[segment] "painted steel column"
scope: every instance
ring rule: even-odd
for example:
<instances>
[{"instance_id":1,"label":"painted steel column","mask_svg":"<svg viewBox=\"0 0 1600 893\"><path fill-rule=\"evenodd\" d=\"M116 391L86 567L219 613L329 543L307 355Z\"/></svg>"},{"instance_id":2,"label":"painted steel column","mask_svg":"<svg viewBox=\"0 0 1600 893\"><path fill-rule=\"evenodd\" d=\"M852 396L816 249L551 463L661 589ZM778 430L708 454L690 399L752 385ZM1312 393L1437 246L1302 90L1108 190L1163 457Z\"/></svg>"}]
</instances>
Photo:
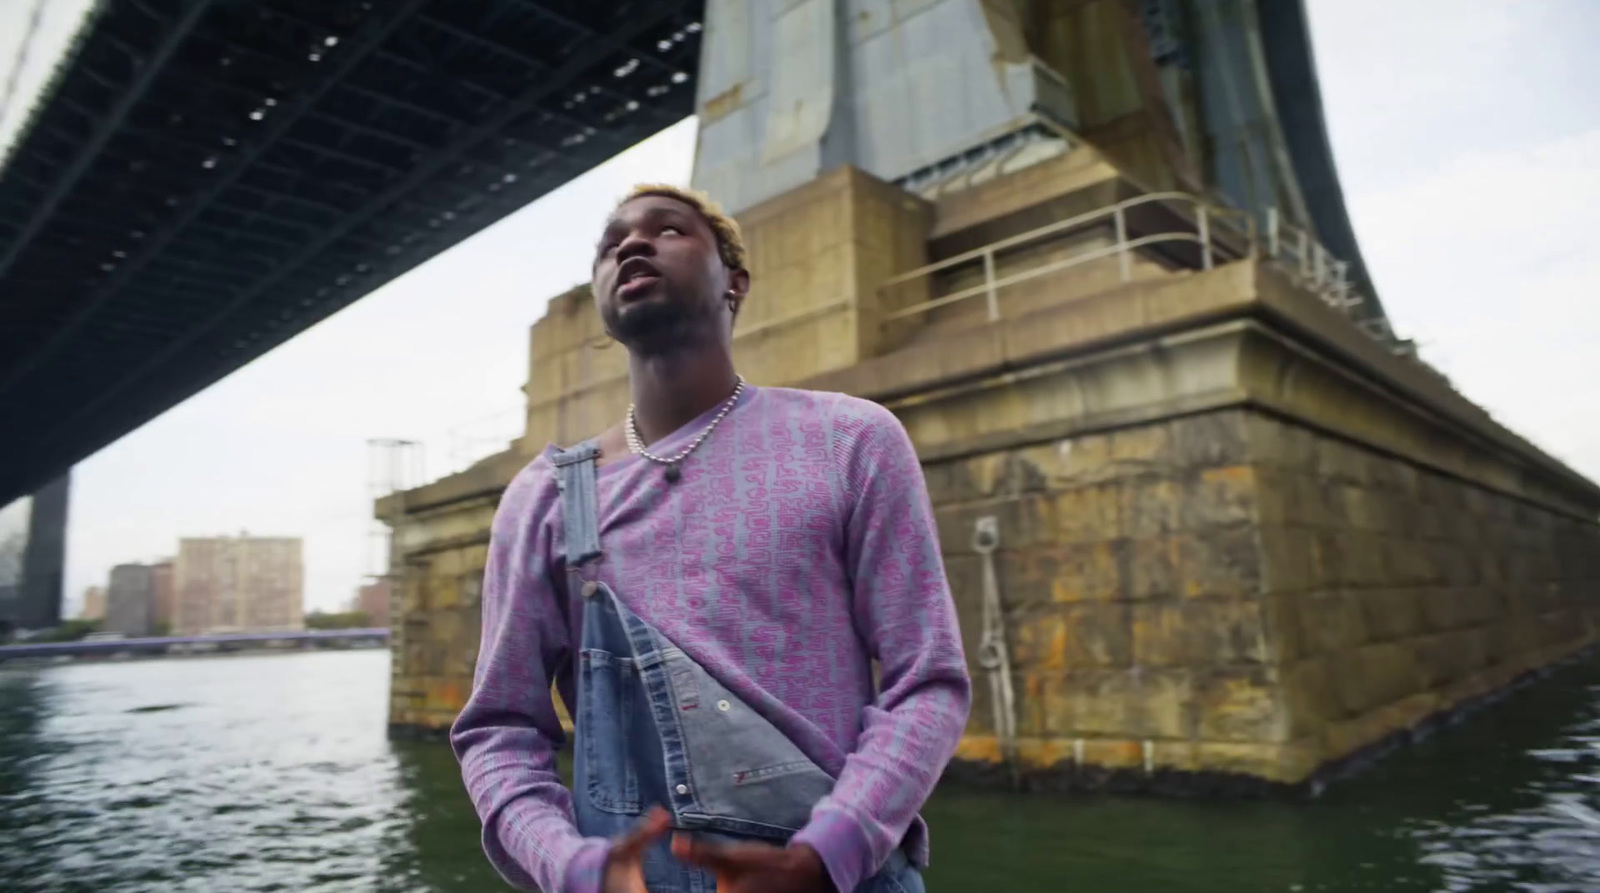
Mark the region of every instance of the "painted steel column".
<instances>
[{"instance_id":1,"label":"painted steel column","mask_svg":"<svg viewBox=\"0 0 1600 893\"><path fill-rule=\"evenodd\" d=\"M700 132L693 182L735 213L811 181L830 169L847 163L888 182L992 149L998 142L1045 119L1060 125L1074 118L1070 89L1030 54L1017 7L1009 0L930 0L917 4L896 4L881 0L711 0L707 7L697 98Z\"/></svg>"}]
</instances>

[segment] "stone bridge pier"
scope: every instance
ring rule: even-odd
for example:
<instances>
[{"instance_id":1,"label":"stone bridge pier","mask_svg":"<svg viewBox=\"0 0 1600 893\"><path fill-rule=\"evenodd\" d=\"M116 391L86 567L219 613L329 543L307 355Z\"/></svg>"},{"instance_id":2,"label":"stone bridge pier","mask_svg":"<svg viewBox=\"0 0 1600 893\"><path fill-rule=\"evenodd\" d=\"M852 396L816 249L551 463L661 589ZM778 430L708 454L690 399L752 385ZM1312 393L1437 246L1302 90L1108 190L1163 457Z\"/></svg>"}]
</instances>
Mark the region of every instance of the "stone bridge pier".
<instances>
[{"instance_id":1,"label":"stone bridge pier","mask_svg":"<svg viewBox=\"0 0 1600 893\"><path fill-rule=\"evenodd\" d=\"M922 457L978 693L954 774L1044 786L1252 789L1312 787L1353 760L1593 645L1600 606L1600 488L1492 420L1393 333L1358 253L1328 152L1301 3L961 0L709 0L698 83L699 143L693 180L738 216L750 246L754 291L735 335L738 366L754 383L840 390L883 402L904 422ZM394 526L397 588L391 721L395 734L439 734L470 689L488 525L501 487L548 442L571 443L610 425L627 406L622 352L593 349L600 325L584 287L556 297L531 333L526 436L464 473L380 501L377 512ZM980 552L973 537L981 523L995 534Z\"/></svg>"}]
</instances>

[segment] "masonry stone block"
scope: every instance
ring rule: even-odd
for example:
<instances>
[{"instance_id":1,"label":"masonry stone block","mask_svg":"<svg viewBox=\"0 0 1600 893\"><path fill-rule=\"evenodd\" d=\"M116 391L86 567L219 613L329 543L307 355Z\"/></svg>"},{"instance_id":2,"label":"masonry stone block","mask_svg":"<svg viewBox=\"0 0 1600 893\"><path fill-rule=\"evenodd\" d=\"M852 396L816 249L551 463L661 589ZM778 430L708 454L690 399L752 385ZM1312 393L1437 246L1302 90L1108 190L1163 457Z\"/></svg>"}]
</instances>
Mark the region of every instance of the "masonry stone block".
<instances>
[{"instance_id":1,"label":"masonry stone block","mask_svg":"<svg viewBox=\"0 0 1600 893\"><path fill-rule=\"evenodd\" d=\"M1083 751L1085 765L1108 769L1133 770L1142 770L1144 763L1144 742L1123 738L1106 739L1086 741Z\"/></svg>"},{"instance_id":2,"label":"masonry stone block","mask_svg":"<svg viewBox=\"0 0 1600 893\"><path fill-rule=\"evenodd\" d=\"M1312 758L1294 746L1265 743L1218 742L1203 741L1196 745L1198 762L1210 771L1234 774L1285 783L1301 782L1310 773Z\"/></svg>"},{"instance_id":3,"label":"masonry stone block","mask_svg":"<svg viewBox=\"0 0 1600 893\"><path fill-rule=\"evenodd\" d=\"M1173 462L1180 467L1199 469L1238 466L1252 461L1249 435L1246 429L1245 414L1235 411L1210 413L1187 418L1173 423L1170 434L1170 448Z\"/></svg>"},{"instance_id":4,"label":"masonry stone block","mask_svg":"<svg viewBox=\"0 0 1600 893\"><path fill-rule=\"evenodd\" d=\"M1383 585L1390 578L1387 562L1391 553L1385 547L1386 543L1393 542L1382 535L1363 530L1354 530L1335 535L1335 541L1344 571L1343 579L1349 584L1362 587Z\"/></svg>"},{"instance_id":5,"label":"masonry stone block","mask_svg":"<svg viewBox=\"0 0 1600 893\"><path fill-rule=\"evenodd\" d=\"M1126 734L1130 724L1129 715L1135 695L1129 683L1129 671L1122 669L1106 669L1093 671L1077 671L1064 678L1061 689L1063 722L1061 726L1064 733L1076 736L1093 736Z\"/></svg>"},{"instance_id":6,"label":"masonry stone block","mask_svg":"<svg viewBox=\"0 0 1600 893\"><path fill-rule=\"evenodd\" d=\"M1186 530L1195 530L1213 526L1245 524L1255 521L1255 480L1253 471L1249 465L1239 465L1202 469L1196 478L1186 482L1183 495L1181 522Z\"/></svg>"},{"instance_id":7,"label":"masonry stone block","mask_svg":"<svg viewBox=\"0 0 1600 893\"><path fill-rule=\"evenodd\" d=\"M1371 453L1354 446L1345 441L1331 438L1319 438L1317 442L1317 457L1316 464L1317 474L1325 480L1337 483L1364 485L1371 481L1374 461Z\"/></svg>"},{"instance_id":8,"label":"masonry stone block","mask_svg":"<svg viewBox=\"0 0 1600 893\"><path fill-rule=\"evenodd\" d=\"M1325 751L1329 754L1351 754L1375 744L1391 735L1412 725L1437 708L1440 702L1438 696L1422 693L1408 698L1406 703L1376 709L1328 726L1323 735Z\"/></svg>"},{"instance_id":9,"label":"masonry stone block","mask_svg":"<svg viewBox=\"0 0 1600 893\"><path fill-rule=\"evenodd\" d=\"M1194 726L1194 702L1191 674L1187 669L1133 669L1074 670L1065 678L1073 736L1124 736L1136 738L1178 738L1191 736Z\"/></svg>"},{"instance_id":10,"label":"masonry stone block","mask_svg":"<svg viewBox=\"0 0 1600 893\"><path fill-rule=\"evenodd\" d=\"M1129 692L1132 698L1127 733L1140 738L1186 738L1195 734L1197 704L1193 677L1194 673L1187 669L1135 670L1133 689Z\"/></svg>"},{"instance_id":11,"label":"masonry stone block","mask_svg":"<svg viewBox=\"0 0 1600 893\"><path fill-rule=\"evenodd\" d=\"M1134 662L1142 666L1204 666L1209 664L1264 663L1271 658L1261 604L1254 600L1231 600L1209 599L1135 604L1132 609Z\"/></svg>"},{"instance_id":12,"label":"masonry stone block","mask_svg":"<svg viewBox=\"0 0 1600 893\"><path fill-rule=\"evenodd\" d=\"M1173 428L1166 424L1152 424L1120 429L1110 432L1107 441L1108 463L1132 470L1140 469L1156 473L1170 473L1188 457L1177 453L1173 443Z\"/></svg>"},{"instance_id":13,"label":"masonry stone block","mask_svg":"<svg viewBox=\"0 0 1600 893\"><path fill-rule=\"evenodd\" d=\"M1128 665L1130 652L1128 606L1116 603L1096 602L1051 607L1016 617L1012 624L1014 666L1022 668L1035 668L1045 671L1060 671L1072 667L1095 667Z\"/></svg>"},{"instance_id":14,"label":"masonry stone block","mask_svg":"<svg viewBox=\"0 0 1600 893\"><path fill-rule=\"evenodd\" d=\"M941 551L946 555L972 553L972 539L976 521L986 516L995 516L1000 527L1003 549L1020 550L1050 545L1057 542L1052 532L1055 518L1054 501L1044 496L1031 494L1023 497L976 503L966 503L935 508L935 519L939 530Z\"/></svg>"},{"instance_id":15,"label":"masonry stone block","mask_svg":"<svg viewBox=\"0 0 1600 893\"><path fill-rule=\"evenodd\" d=\"M1270 466L1257 466L1257 478L1258 522L1265 524L1281 523L1315 527L1327 527L1345 523L1341 514L1342 506L1334 497L1333 492L1338 485L1328 484L1309 474Z\"/></svg>"},{"instance_id":16,"label":"masonry stone block","mask_svg":"<svg viewBox=\"0 0 1600 893\"><path fill-rule=\"evenodd\" d=\"M1343 590L1307 594L1298 600L1302 640L1307 654L1343 653L1370 640L1360 602L1351 592Z\"/></svg>"},{"instance_id":17,"label":"masonry stone block","mask_svg":"<svg viewBox=\"0 0 1600 893\"><path fill-rule=\"evenodd\" d=\"M1257 528L1247 524L1211 527L1176 536L1178 573L1182 594L1188 597L1247 596L1259 594L1263 587L1263 559Z\"/></svg>"},{"instance_id":18,"label":"masonry stone block","mask_svg":"<svg viewBox=\"0 0 1600 893\"><path fill-rule=\"evenodd\" d=\"M1160 536L1151 538L1120 541L1118 545L1125 570L1123 577L1123 593L1125 597L1138 600L1176 596L1180 591L1180 538L1176 536Z\"/></svg>"},{"instance_id":19,"label":"masonry stone block","mask_svg":"<svg viewBox=\"0 0 1600 893\"><path fill-rule=\"evenodd\" d=\"M1039 671L1035 674L1038 680L1036 689L1038 693L1038 716L1034 721L1040 730L1040 735L1057 740L1068 741L1082 733L1077 729L1078 713L1075 699L1079 693L1079 688L1071 675L1081 671L1058 672L1052 671Z\"/></svg>"},{"instance_id":20,"label":"masonry stone block","mask_svg":"<svg viewBox=\"0 0 1600 893\"><path fill-rule=\"evenodd\" d=\"M1454 542L1470 544L1486 541L1494 542L1501 539L1498 535L1490 535L1482 519L1473 516L1461 510L1459 506L1439 502L1432 505L1439 512L1443 528L1443 538Z\"/></svg>"},{"instance_id":21,"label":"masonry stone block","mask_svg":"<svg viewBox=\"0 0 1600 893\"><path fill-rule=\"evenodd\" d=\"M1048 734L1049 712L1049 701L1047 691L1060 674L1059 670L1038 668L1021 670L1014 674L1013 688L1016 714L1015 719L1017 734L1021 736L1039 736ZM968 734L980 730L991 735L995 729L987 713L980 726L973 726L974 717L969 716ZM990 702L986 702L986 709L991 709Z\"/></svg>"},{"instance_id":22,"label":"masonry stone block","mask_svg":"<svg viewBox=\"0 0 1600 893\"><path fill-rule=\"evenodd\" d=\"M1434 688L1478 672L1490 664L1488 636L1484 630L1477 628L1466 628L1419 638L1410 643L1425 687Z\"/></svg>"},{"instance_id":23,"label":"masonry stone block","mask_svg":"<svg viewBox=\"0 0 1600 893\"><path fill-rule=\"evenodd\" d=\"M1059 602L1099 601L1117 599L1125 594L1123 575L1123 541L1104 541L1095 543L1073 544L1027 551L1019 573L1029 579L1030 585L1048 586L1051 601Z\"/></svg>"},{"instance_id":24,"label":"masonry stone block","mask_svg":"<svg viewBox=\"0 0 1600 893\"><path fill-rule=\"evenodd\" d=\"M1184 495L1181 485L1173 481L1163 480L1132 482L1121 488L1122 505L1121 510L1122 529L1126 535L1138 539L1158 538L1177 531L1182 527L1182 502Z\"/></svg>"},{"instance_id":25,"label":"masonry stone block","mask_svg":"<svg viewBox=\"0 0 1600 893\"><path fill-rule=\"evenodd\" d=\"M1407 642L1386 642L1367 645L1356 650L1351 656L1352 662L1360 668L1357 674L1365 688L1369 707L1392 703L1418 690L1420 671L1416 654Z\"/></svg>"},{"instance_id":26,"label":"masonry stone block","mask_svg":"<svg viewBox=\"0 0 1600 893\"><path fill-rule=\"evenodd\" d=\"M1118 536L1123 527L1121 517L1122 488L1111 483L1076 487L1057 493L1053 507L1056 541L1063 543L1085 543L1101 541Z\"/></svg>"},{"instance_id":27,"label":"masonry stone block","mask_svg":"<svg viewBox=\"0 0 1600 893\"><path fill-rule=\"evenodd\" d=\"M1148 473L1148 465L1118 462L1111 449L1112 434L1087 434L1036 445L1020 450L1017 454L1020 460L1033 468L1055 488L1068 488L1095 484Z\"/></svg>"},{"instance_id":28,"label":"masonry stone block","mask_svg":"<svg viewBox=\"0 0 1600 893\"><path fill-rule=\"evenodd\" d=\"M1260 596L1260 601L1271 661L1280 666L1289 666L1309 654L1300 620L1299 602L1300 596L1291 594L1270 593Z\"/></svg>"},{"instance_id":29,"label":"masonry stone block","mask_svg":"<svg viewBox=\"0 0 1600 893\"><path fill-rule=\"evenodd\" d=\"M1312 591L1337 588L1349 583L1355 573L1347 564L1341 545L1341 535L1337 529L1321 528L1309 528L1310 568L1313 575Z\"/></svg>"},{"instance_id":30,"label":"masonry stone block","mask_svg":"<svg viewBox=\"0 0 1600 893\"><path fill-rule=\"evenodd\" d=\"M1326 576L1317 547L1315 529L1290 525L1263 525L1257 528L1261 551L1262 585L1263 591L1277 593L1295 593L1315 590L1325 584Z\"/></svg>"},{"instance_id":31,"label":"masonry stone block","mask_svg":"<svg viewBox=\"0 0 1600 893\"><path fill-rule=\"evenodd\" d=\"M1365 486L1352 483L1338 483L1332 487L1332 497L1340 507L1341 518L1348 522L1355 529L1365 531L1382 532L1386 526L1380 516L1381 510L1375 494Z\"/></svg>"},{"instance_id":32,"label":"masonry stone block","mask_svg":"<svg viewBox=\"0 0 1600 893\"><path fill-rule=\"evenodd\" d=\"M1291 475L1312 475L1316 469L1317 453L1315 436L1304 428L1287 424L1276 418L1258 414L1245 414L1245 433L1249 448L1249 460L1284 471Z\"/></svg>"},{"instance_id":33,"label":"masonry stone block","mask_svg":"<svg viewBox=\"0 0 1600 893\"><path fill-rule=\"evenodd\" d=\"M1391 458L1386 457L1375 460L1371 467L1371 481L1375 489L1399 494L1409 497L1415 497L1418 491L1420 474L1413 465Z\"/></svg>"},{"instance_id":34,"label":"masonry stone block","mask_svg":"<svg viewBox=\"0 0 1600 893\"><path fill-rule=\"evenodd\" d=\"M1445 542L1431 544L1431 551L1436 556L1437 578L1446 585L1456 587L1471 587L1481 582L1477 564L1472 560L1471 550L1461 544Z\"/></svg>"},{"instance_id":35,"label":"masonry stone block","mask_svg":"<svg viewBox=\"0 0 1600 893\"><path fill-rule=\"evenodd\" d=\"M1385 641L1405 638L1416 634L1423 626L1423 613L1418 590L1401 586L1394 588L1364 589L1353 594L1360 604L1363 622L1370 638L1375 641Z\"/></svg>"},{"instance_id":36,"label":"masonry stone block","mask_svg":"<svg viewBox=\"0 0 1600 893\"><path fill-rule=\"evenodd\" d=\"M1034 612L1039 608L1053 601L1053 580L1049 575L1038 573L1035 569L1040 549L1022 550L1000 550L995 553L994 558L998 585L1002 594L1002 600L1009 612ZM970 582L975 596L981 593L981 558L976 564L978 576Z\"/></svg>"},{"instance_id":37,"label":"masonry stone block","mask_svg":"<svg viewBox=\"0 0 1600 893\"><path fill-rule=\"evenodd\" d=\"M1131 664L1133 651L1131 612L1130 606L1124 603L1096 602L1065 605L1059 608L1065 632L1062 643L1065 662L1069 666L1127 666Z\"/></svg>"},{"instance_id":38,"label":"masonry stone block","mask_svg":"<svg viewBox=\"0 0 1600 893\"><path fill-rule=\"evenodd\" d=\"M1320 732L1329 723L1350 715L1346 703L1334 681L1340 670L1334 655L1321 655L1298 661L1281 672L1284 703L1290 718L1290 733L1296 737Z\"/></svg>"},{"instance_id":39,"label":"masonry stone block","mask_svg":"<svg viewBox=\"0 0 1600 893\"><path fill-rule=\"evenodd\" d=\"M1291 725L1277 674L1268 667L1251 668L1222 668L1204 671L1197 682L1199 737L1207 741L1286 742L1291 738Z\"/></svg>"},{"instance_id":40,"label":"masonry stone block","mask_svg":"<svg viewBox=\"0 0 1600 893\"><path fill-rule=\"evenodd\" d=\"M963 640L969 672L978 673L977 652L980 633L982 629L982 600L981 565L977 555L950 555L944 561L958 620L964 633Z\"/></svg>"},{"instance_id":41,"label":"masonry stone block","mask_svg":"<svg viewBox=\"0 0 1600 893\"><path fill-rule=\"evenodd\" d=\"M1488 626L1499 620L1505 613L1506 603L1503 591L1496 587L1484 586L1477 586L1466 589L1467 609L1466 622L1479 627Z\"/></svg>"},{"instance_id":42,"label":"masonry stone block","mask_svg":"<svg viewBox=\"0 0 1600 893\"><path fill-rule=\"evenodd\" d=\"M1433 631L1446 631L1458 628L1470 622L1472 607L1469 598L1464 597L1463 591L1446 586L1431 586L1419 590L1421 596L1422 614L1426 628Z\"/></svg>"},{"instance_id":43,"label":"masonry stone block","mask_svg":"<svg viewBox=\"0 0 1600 893\"><path fill-rule=\"evenodd\" d=\"M1414 501L1403 503L1400 523L1402 532L1408 532L1411 537L1420 541L1431 542L1448 538L1448 529L1443 512L1437 507Z\"/></svg>"}]
</instances>

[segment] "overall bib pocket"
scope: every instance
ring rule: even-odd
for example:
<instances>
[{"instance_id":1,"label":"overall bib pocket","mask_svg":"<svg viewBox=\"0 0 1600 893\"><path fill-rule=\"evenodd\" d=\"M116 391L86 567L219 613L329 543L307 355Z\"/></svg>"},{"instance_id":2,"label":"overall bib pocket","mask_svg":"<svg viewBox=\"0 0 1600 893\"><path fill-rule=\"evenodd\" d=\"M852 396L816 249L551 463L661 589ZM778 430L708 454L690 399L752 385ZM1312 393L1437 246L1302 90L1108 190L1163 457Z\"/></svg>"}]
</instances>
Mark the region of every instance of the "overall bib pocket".
<instances>
[{"instance_id":1,"label":"overall bib pocket","mask_svg":"<svg viewBox=\"0 0 1600 893\"><path fill-rule=\"evenodd\" d=\"M628 753L633 731L634 703L638 684L634 662L600 649L583 649L580 653L580 708L576 731L586 764L587 794L591 803L601 811L634 816L640 813L640 800L634 762Z\"/></svg>"}]
</instances>

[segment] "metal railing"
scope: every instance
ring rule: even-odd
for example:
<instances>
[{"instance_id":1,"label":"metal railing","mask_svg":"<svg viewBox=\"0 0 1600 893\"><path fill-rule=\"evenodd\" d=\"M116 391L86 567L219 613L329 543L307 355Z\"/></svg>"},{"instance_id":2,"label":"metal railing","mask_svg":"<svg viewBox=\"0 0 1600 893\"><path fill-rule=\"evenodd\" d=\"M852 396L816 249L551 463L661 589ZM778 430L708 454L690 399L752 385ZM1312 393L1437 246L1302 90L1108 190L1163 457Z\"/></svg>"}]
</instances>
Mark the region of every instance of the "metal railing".
<instances>
[{"instance_id":1,"label":"metal railing","mask_svg":"<svg viewBox=\"0 0 1600 893\"><path fill-rule=\"evenodd\" d=\"M1212 270L1219 250L1236 257L1263 257L1391 352L1407 353L1383 316L1358 319L1352 311L1366 302L1349 277L1349 263L1333 255L1306 230L1283 221L1276 207L1267 210L1265 232L1258 237L1255 217L1242 210L1215 206L1187 192L1164 192L1141 195L1014 235L892 277L878 286L878 299L885 302L887 290L969 264L982 263L982 283L882 314L884 324L917 316L983 295L989 322L1001 321L1000 289L1109 257L1118 257L1120 281L1132 282L1134 252L1142 247L1167 242L1185 242L1198 245L1201 270ZM1002 276L997 274L997 255L1074 231L1102 226L1110 219L1115 242ZM1194 227L1128 238L1128 210L1156 202L1190 208ZM1232 244L1218 242L1219 233L1232 236Z\"/></svg>"},{"instance_id":2,"label":"metal railing","mask_svg":"<svg viewBox=\"0 0 1600 893\"><path fill-rule=\"evenodd\" d=\"M1190 242L1199 246L1202 269L1212 269L1217 248L1213 224L1218 218L1242 220L1247 244L1253 245L1254 222L1245 212L1214 207L1188 193L1166 192L1141 195L1018 234L890 278L879 287L880 298L885 290L981 259L983 283L882 315L885 322L923 314L980 295L985 296L989 322L1001 320L998 291L1003 288L1080 265L1114 256L1118 258L1121 282L1132 281L1132 251L1161 242ZM996 274L996 255L1075 230L1088 229L1101 225L1109 218L1115 233L1116 242L1002 277ZM1126 213L1132 208L1153 203L1183 203L1192 207L1196 229L1155 233L1129 239Z\"/></svg>"},{"instance_id":3,"label":"metal railing","mask_svg":"<svg viewBox=\"0 0 1600 893\"><path fill-rule=\"evenodd\" d=\"M1335 257L1305 229L1283 222L1277 207L1266 211L1265 255L1304 287L1318 295L1328 305L1341 310L1348 310L1363 303L1363 297L1354 291L1348 277L1349 263Z\"/></svg>"}]
</instances>

